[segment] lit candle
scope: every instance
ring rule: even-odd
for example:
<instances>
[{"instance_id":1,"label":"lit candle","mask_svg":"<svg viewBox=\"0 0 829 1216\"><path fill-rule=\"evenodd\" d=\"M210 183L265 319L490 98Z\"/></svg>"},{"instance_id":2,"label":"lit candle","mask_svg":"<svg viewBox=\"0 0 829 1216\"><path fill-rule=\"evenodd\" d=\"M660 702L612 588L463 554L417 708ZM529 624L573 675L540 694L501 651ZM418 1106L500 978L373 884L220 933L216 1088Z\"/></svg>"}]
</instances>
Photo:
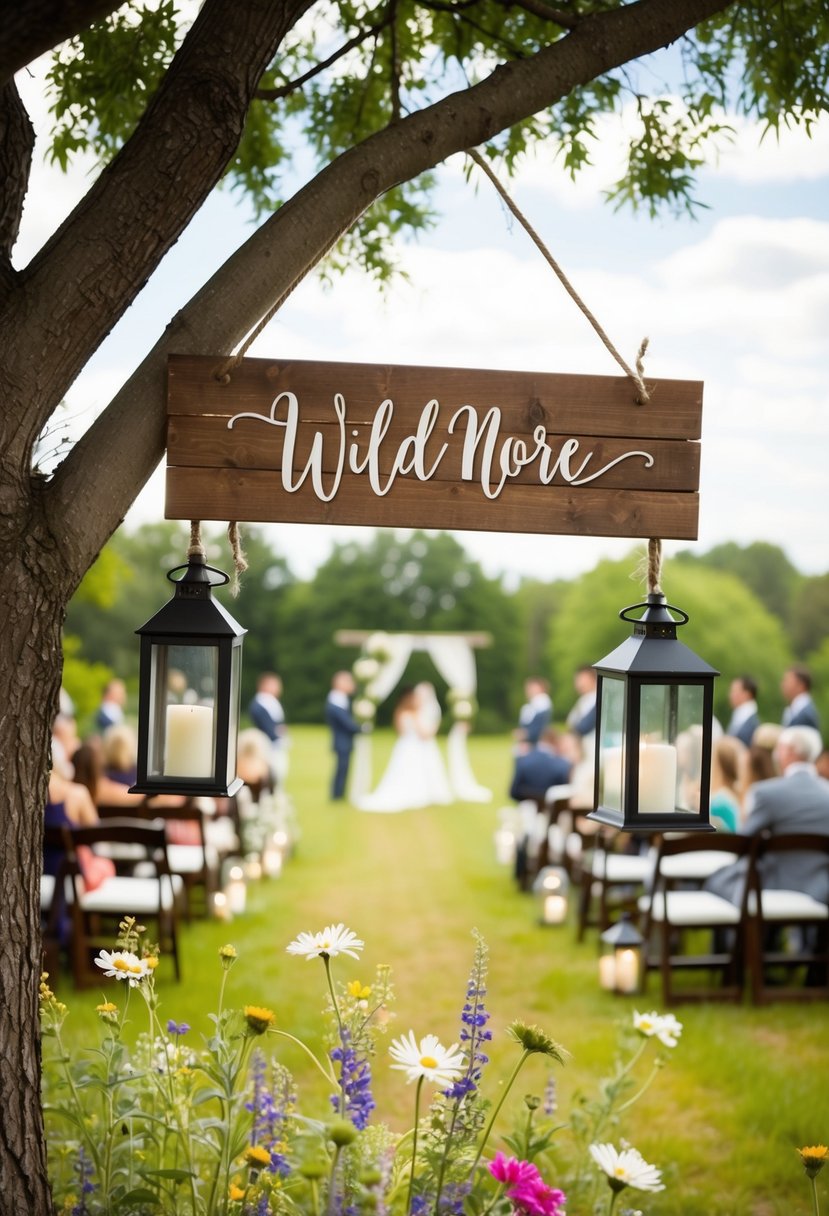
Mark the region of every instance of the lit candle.
<instances>
[{"instance_id":1,"label":"lit candle","mask_svg":"<svg viewBox=\"0 0 829 1216\"><path fill-rule=\"evenodd\" d=\"M231 920L231 910L229 906L227 897L224 892L216 892L213 897L213 912L216 919L227 921Z\"/></svg>"},{"instance_id":2,"label":"lit candle","mask_svg":"<svg viewBox=\"0 0 829 1216\"><path fill-rule=\"evenodd\" d=\"M544 897L543 914L543 919L545 924L557 924L561 923L565 920L567 912L567 902L565 897L561 895L548 895Z\"/></svg>"},{"instance_id":3,"label":"lit candle","mask_svg":"<svg viewBox=\"0 0 829 1216\"><path fill-rule=\"evenodd\" d=\"M271 840L266 846L262 856L262 864L265 875L269 877L277 877L281 874L283 863L283 854L281 850L274 845Z\"/></svg>"},{"instance_id":4,"label":"lit candle","mask_svg":"<svg viewBox=\"0 0 829 1216\"><path fill-rule=\"evenodd\" d=\"M636 991L638 986L639 973L638 952L630 948L617 950L615 960L615 989L622 993L632 993Z\"/></svg>"},{"instance_id":5,"label":"lit candle","mask_svg":"<svg viewBox=\"0 0 829 1216\"><path fill-rule=\"evenodd\" d=\"M245 913L246 903L246 885L242 868L234 865L229 872L229 880L226 890L227 901L232 914L239 915Z\"/></svg>"},{"instance_id":6,"label":"lit candle","mask_svg":"<svg viewBox=\"0 0 829 1216\"><path fill-rule=\"evenodd\" d=\"M613 953L609 953L600 956L599 961L599 982L602 989L609 991L615 990L615 957Z\"/></svg>"},{"instance_id":7,"label":"lit candle","mask_svg":"<svg viewBox=\"0 0 829 1216\"><path fill-rule=\"evenodd\" d=\"M212 777L214 768L213 741L214 714L212 707L197 705L171 705L167 706L164 775L176 777Z\"/></svg>"},{"instance_id":8,"label":"lit candle","mask_svg":"<svg viewBox=\"0 0 829 1216\"><path fill-rule=\"evenodd\" d=\"M676 748L670 744L642 743L640 747L639 772L639 814L648 814L672 812L676 809L677 757Z\"/></svg>"}]
</instances>

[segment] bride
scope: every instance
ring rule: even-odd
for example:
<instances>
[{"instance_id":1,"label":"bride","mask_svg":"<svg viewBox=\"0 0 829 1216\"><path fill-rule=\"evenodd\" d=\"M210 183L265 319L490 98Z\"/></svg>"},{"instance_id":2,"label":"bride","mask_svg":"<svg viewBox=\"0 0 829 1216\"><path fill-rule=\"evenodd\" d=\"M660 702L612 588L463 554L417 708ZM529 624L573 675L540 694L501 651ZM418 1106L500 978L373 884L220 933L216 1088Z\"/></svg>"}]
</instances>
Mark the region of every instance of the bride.
<instances>
[{"instance_id":1,"label":"bride","mask_svg":"<svg viewBox=\"0 0 829 1216\"><path fill-rule=\"evenodd\" d=\"M393 722L397 736L387 768L377 788L357 802L358 810L387 813L451 803L452 798L439 749L435 737L440 721L440 709L432 685L420 685L413 689L404 689L395 708Z\"/></svg>"}]
</instances>

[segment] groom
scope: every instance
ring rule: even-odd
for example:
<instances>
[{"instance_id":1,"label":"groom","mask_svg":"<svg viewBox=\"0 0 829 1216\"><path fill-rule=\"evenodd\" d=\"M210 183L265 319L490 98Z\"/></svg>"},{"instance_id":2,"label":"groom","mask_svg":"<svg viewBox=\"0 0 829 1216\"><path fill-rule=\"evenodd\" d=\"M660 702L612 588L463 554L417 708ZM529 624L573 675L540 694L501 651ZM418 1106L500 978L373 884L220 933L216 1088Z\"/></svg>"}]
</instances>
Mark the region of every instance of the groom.
<instances>
[{"instance_id":1,"label":"groom","mask_svg":"<svg viewBox=\"0 0 829 1216\"><path fill-rule=\"evenodd\" d=\"M332 746L336 759L331 791L331 800L342 800L344 797L354 738L361 731L361 727L351 714L350 699L356 688L354 679L350 671L345 670L336 673L332 679L331 688L326 700L325 709L325 719L332 732Z\"/></svg>"}]
</instances>

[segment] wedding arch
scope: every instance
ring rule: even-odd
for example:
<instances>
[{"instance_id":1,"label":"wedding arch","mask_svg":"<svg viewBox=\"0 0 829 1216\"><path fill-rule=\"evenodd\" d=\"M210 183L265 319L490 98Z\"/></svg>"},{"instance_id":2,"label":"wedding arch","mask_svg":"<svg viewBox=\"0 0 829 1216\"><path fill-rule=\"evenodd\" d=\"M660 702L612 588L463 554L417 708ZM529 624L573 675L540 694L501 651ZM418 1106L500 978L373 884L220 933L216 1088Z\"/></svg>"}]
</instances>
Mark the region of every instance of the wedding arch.
<instances>
[{"instance_id":1,"label":"wedding arch","mask_svg":"<svg viewBox=\"0 0 829 1216\"><path fill-rule=\"evenodd\" d=\"M387 699L398 683L414 652L426 652L449 688L449 703L454 719L447 738L447 766L450 785L456 799L469 802L486 802L491 800L493 792L478 783L471 768L467 747L469 726L474 710L477 687L477 670L474 651L491 645L492 635L481 632L393 632L341 630L335 634L335 641L342 646L360 646L362 654L353 667L360 691L355 700L355 712L359 709L361 699L366 702L360 717L373 723L374 708ZM357 737L351 781L350 796L354 802L368 792L371 781L371 733L367 732Z\"/></svg>"}]
</instances>

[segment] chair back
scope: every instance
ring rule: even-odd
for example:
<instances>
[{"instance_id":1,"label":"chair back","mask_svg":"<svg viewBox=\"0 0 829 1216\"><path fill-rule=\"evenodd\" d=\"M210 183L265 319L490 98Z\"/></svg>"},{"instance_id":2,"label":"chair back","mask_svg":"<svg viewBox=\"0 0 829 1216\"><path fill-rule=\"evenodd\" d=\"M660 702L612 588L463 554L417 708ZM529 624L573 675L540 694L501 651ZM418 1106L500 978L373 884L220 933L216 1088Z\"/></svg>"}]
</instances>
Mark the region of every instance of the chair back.
<instances>
[{"instance_id":1,"label":"chair back","mask_svg":"<svg viewBox=\"0 0 829 1216\"><path fill-rule=\"evenodd\" d=\"M154 863L159 875L170 875L167 857L164 821L158 817L148 822L142 818L123 818L103 819L99 824L71 828L71 837L74 848L85 846L91 848L99 844L122 844L140 848L148 860Z\"/></svg>"}]
</instances>

